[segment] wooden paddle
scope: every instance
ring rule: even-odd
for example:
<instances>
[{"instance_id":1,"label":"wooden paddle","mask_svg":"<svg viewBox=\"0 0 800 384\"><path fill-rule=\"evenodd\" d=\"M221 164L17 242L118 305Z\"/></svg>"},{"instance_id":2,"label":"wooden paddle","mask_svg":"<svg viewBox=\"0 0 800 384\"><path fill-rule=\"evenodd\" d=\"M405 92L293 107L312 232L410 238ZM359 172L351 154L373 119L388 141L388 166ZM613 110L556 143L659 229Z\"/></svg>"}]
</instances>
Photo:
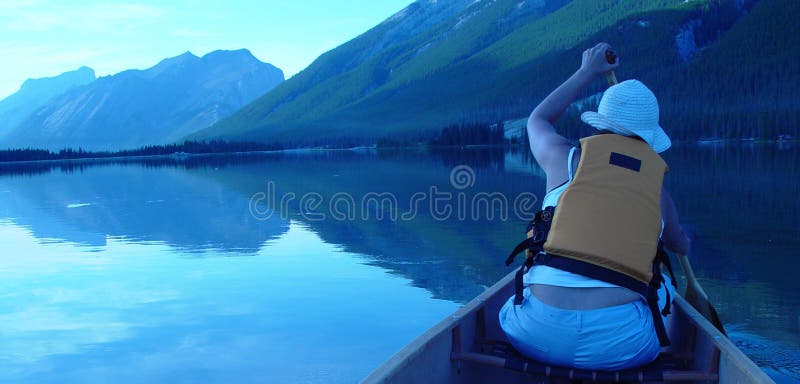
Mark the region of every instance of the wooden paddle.
<instances>
[{"instance_id":1,"label":"wooden paddle","mask_svg":"<svg viewBox=\"0 0 800 384\"><path fill-rule=\"evenodd\" d=\"M723 334L727 335L722 322L716 310L710 302L707 295L697 280L687 256L684 254L676 254L686 278L686 288L683 295L684 299L715 326Z\"/></svg>"},{"instance_id":2,"label":"wooden paddle","mask_svg":"<svg viewBox=\"0 0 800 384\"><path fill-rule=\"evenodd\" d=\"M617 56L614 51L609 49L605 53L605 58L609 64L614 64L617 60ZM609 71L605 73L605 75L607 80L610 86L616 85L618 82L615 75L614 71Z\"/></svg>"},{"instance_id":3,"label":"wooden paddle","mask_svg":"<svg viewBox=\"0 0 800 384\"><path fill-rule=\"evenodd\" d=\"M684 299L715 326L721 333L726 334L722 323L716 310L710 302L707 295L700 285L695 276L692 268L686 255L678 253L677 257L685 274L687 282L686 289L683 295ZM617 60L617 56L615 52L609 49L605 53L605 58L609 64L614 64ZM608 71L605 75L610 87L618 83L614 71Z\"/></svg>"}]
</instances>

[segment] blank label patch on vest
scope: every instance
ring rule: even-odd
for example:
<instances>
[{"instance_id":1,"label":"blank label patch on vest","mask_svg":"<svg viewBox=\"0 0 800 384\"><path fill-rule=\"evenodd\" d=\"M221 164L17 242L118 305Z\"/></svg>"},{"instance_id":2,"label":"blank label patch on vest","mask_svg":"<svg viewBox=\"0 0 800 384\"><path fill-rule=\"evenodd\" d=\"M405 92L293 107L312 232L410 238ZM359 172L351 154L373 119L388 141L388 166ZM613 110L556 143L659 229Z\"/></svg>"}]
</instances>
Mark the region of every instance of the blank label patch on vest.
<instances>
[{"instance_id":1,"label":"blank label patch on vest","mask_svg":"<svg viewBox=\"0 0 800 384\"><path fill-rule=\"evenodd\" d=\"M641 168L641 160L622 154L614 152L611 152L609 164L614 165L634 171L639 172Z\"/></svg>"}]
</instances>

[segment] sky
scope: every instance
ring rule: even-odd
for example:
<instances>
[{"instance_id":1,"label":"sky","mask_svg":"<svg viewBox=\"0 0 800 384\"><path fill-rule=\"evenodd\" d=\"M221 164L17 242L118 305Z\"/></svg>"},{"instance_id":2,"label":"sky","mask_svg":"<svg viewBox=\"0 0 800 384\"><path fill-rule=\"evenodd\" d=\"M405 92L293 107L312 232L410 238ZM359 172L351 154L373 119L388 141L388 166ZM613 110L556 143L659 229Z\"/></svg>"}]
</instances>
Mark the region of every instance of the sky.
<instances>
[{"instance_id":1,"label":"sky","mask_svg":"<svg viewBox=\"0 0 800 384\"><path fill-rule=\"evenodd\" d=\"M157 64L160 60L189 51L198 56L220 49L248 49L260 60L274 65L283 70L287 78L302 70L321 54L361 34L410 4L413 0L296 0L224 1L210 0L148 1L0 0L0 100L15 92L27 78L49 77L84 66L92 67L99 76L112 75L127 69L145 69Z\"/></svg>"}]
</instances>

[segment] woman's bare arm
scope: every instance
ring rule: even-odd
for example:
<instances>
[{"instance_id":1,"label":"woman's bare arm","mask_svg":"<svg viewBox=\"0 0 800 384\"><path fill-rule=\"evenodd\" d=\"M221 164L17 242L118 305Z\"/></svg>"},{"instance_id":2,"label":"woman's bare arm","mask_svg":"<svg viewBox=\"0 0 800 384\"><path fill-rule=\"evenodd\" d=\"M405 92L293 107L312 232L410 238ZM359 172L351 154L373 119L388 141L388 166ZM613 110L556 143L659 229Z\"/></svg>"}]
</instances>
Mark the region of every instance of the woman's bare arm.
<instances>
[{"instance_id":1,"label":"woman's bare arm","mask_svg":"<svg viewBox=\"0 0 800 384\"><path fill-rule=\"evenodd\" d=\"M580 92L594 77L587 71L581 68L542 101L532 112L527 123L527 128L531 150L539 165L547 171L555 156L558 152L559 146L564 146L568 148L570 144L568 140L556 132L553 124L565 110L576 98ZM563 169L562 162L559 155L556 162Z\"/></svg>"},{"instance_id":2,"label":"woman's bare arm","mask_svg":"<svg viewBox=\"0 0 800 384\"><path fill-rule=\"evenodd\" d=\"M664 222L664 230L662 236L663 243L667 250L681 254L688 254L691 248L691 244L690 240L683 230L680 224L676 207L674 202L665 188L662 188L661 203L662 218Z\"/></svg>"},{"instance_id":3,"label":"woman's bare arm","mask_svg":"<svg viewBox=\"0 0 800 384\"><path fill-rule=\"evenodd\" d=\"M574 74L545 98L533 111L528 120L527 127L531 151L539 164L548 176L548 190L553 185L559 184L567 179L564 163L570 147L570 142L555 131L553 124L591 81L600 75L617 67L619 63L610 64L606 61L605 52L611 48L608 43L601 43L583 52L582 65Z\"/></svg>"}]
</instances>

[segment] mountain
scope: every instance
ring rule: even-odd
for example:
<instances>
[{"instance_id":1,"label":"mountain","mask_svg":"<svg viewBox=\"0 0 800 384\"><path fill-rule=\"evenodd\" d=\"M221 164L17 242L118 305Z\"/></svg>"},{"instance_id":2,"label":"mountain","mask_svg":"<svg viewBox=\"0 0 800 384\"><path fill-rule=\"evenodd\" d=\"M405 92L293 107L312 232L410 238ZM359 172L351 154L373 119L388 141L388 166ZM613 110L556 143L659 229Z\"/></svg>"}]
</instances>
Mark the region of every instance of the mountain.
<instances>
[{"instance_id":1,"label":"mountain","mask_svg":"<svg viewBox=\"0 0 800 384\"><path fill-rule=\"evenodd\" d=\"M568 0L485 1L463 0L444 1L421 0L415 2L365 33L337 48L322 55L305 70L223 122L194 136L198 138L220 137L229 139L264 140L279 138L292 140L324 142L331 139L350 136L376 136L367 131L370 127L387 123L382 117L386 112L393 118L403 116L408 110L410 100L403 100L401 104L370 113L376 118L368 120L360 113L365 103L386 101L390 97L442 73L455 64L462 62L518 28L562 7ZM387 122L394 126L406 126L415 119L407 115L401 120ZM333 119L337 127L331 128L328 119Z\"/></svg>"},{"instance_id":2,"label":"mountain","mask_svg":"<svg viewBox=\"0 0 800 384\"><path fill-rule=\"evenodd\" d=\"M609 41L620 54L622 64L617 74L620 79L638 78L650 86L661 101L664 122L671 127L676 139L739 135L772 135L776 116L797 120L798 65L789 58L800 55L798 23L792 23L791 16L799 14L797 0L589 0L559 1L481 0L458 3L438 14L439 1L418 1L355 39L321 56L307 69L229 117L191 137L198 139L256 140L294 145L341 145L374 143L385 138L415 140L432 138L448 125L470 123L491 123L526 116L538 102L579 67L581 51L601 41ZM566 115L572 120L563 123L570 133L581 129L575 111ZM726 81L741 62L727 62L730 57L741 61L747 71L736 75L737 83ZM600 79L589 87L583 96L595 95L606 87ZM729 98L736 103L726 104L727 98L745 88L747 96ZM432 22L422 23L431 12L440 16ZM706 102L715 105L713 116L703 107ZM398 27L402 24L420 26L409 30ZM733 35L747 50L737 49ZM789 123L790 133L799 129ZM759 100L757 109L749 100Z\"/></svg>"},{"instance_id":3,"label":"mountain","mask_svg":"<svg viewBox=\"0 0 800 384\"><path fill-rule=\"evenodd\" d=\"M212 52L200 58L188 52L165 60L146 70L128 70L112 76L103 77L85 86L75 89L53 99L8 133L0 145L8 147L36 147L54 149L73 147L94 150L109 150L133 148L146 145L170 143L215 123L271 89L284 80L283 71L269 64L263 63L246 50Z\"/></svg>"},{"instance_id":4,"label":"mountain","mask_svg":"<svg viewBox=\"0 0 800 384\"><path fill-rule=\"evenodd\" d=\"M53 77L26 80L17 92L0 101L0 138L22 121L26 119L33 112L44 105L52 98L66 92L72 88L90 83L96 79L94 70L87 67L82 68Z\"/></svg>"}]
</instances>

